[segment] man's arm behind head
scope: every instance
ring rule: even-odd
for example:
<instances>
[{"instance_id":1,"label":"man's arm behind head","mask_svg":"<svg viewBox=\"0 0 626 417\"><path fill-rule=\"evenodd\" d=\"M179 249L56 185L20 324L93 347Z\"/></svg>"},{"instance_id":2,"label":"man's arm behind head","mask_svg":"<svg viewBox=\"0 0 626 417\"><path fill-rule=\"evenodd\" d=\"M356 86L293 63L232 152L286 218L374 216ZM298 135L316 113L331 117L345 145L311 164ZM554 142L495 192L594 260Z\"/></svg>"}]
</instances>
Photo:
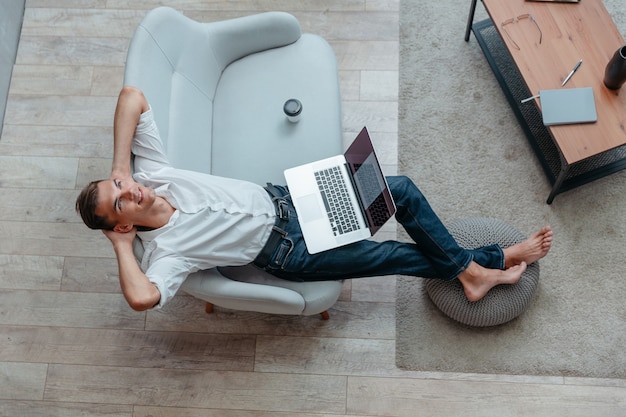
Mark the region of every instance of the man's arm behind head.
<instances>
[{"instance_id":1,"label":"man's arm behind head","mask_svg":"<svg viewBox=\"0 0 626 417\"><path fill-rule=\"evenodd\" d=\"M119 95L114 118L114 147L111 177L127 177L131 175L131 151L133 138L142 113L149 109L149 105L142 91L132 86L124 86Z\"/></svg>"},{"instance_id":2,"label":"man's arm behind head","mask_svg":"<svg viewBox=\"0 0 626 417\"><path fill-rule=\"evenodd\" d=\"M149 109L149 105L142 91L132 86L124 86L119 94L114 119L114 146L111 178L116 177L125 178L131 176L131 149L133 139L141 114ZM98 229L111 230L114 225L107 221L107 217L97 216L96 212L98 201L98 185L102 180L90 182L80 193L76 201L76 210L80 215L84 223L91 229Z\"/></svg>"}]
</instances>

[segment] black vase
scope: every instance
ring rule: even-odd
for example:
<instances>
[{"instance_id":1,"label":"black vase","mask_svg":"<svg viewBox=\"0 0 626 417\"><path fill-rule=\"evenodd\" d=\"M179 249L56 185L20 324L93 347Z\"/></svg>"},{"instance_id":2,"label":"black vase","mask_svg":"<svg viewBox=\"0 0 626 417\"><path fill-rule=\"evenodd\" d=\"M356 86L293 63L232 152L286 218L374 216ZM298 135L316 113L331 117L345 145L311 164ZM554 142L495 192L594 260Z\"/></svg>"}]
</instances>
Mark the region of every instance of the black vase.
<instances>
[{"instance_id":1,"label":"black vase","mask_svg":"<svg viewBox=\"0 0 626 417\"><path fill-rule=\"evenodd\" d=\"M618 49L607 65L605 70L604 83L607 88L614 90L616 90L620 88L626 80L626 45Z\"/></svg>"}]
</instances>

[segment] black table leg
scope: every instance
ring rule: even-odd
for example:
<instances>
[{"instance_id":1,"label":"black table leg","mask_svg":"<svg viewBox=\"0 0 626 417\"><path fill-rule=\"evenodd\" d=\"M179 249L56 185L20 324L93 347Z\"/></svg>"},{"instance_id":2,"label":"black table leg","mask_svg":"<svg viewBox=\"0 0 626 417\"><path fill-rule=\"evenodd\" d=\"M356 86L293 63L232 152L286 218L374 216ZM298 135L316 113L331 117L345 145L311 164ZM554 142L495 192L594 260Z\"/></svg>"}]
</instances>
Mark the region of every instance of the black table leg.
<instances>
[{"instance_id":1,"label":"black table leg","mask_svg":"<svg viewBox=\"0 0 626 417\"><path fill-rule=\"evenodd\" d=\"M565 164L563 164L550 193L547 200L547 204L551 204L554 198L560 189L567 175L569 170L569 166Z\"/></svg>"},{"instance_id":2,"label":"black table leg","mask_svg":"<svg viewBox=\"0 0 626 417\"><path fill-rule=\"evenodd\" d=\"M466 42L469 41L470 33L474 18L477 1L478 0L472 0L469 14L466 28L465 39Z\"/></svg>"}]
</instances>

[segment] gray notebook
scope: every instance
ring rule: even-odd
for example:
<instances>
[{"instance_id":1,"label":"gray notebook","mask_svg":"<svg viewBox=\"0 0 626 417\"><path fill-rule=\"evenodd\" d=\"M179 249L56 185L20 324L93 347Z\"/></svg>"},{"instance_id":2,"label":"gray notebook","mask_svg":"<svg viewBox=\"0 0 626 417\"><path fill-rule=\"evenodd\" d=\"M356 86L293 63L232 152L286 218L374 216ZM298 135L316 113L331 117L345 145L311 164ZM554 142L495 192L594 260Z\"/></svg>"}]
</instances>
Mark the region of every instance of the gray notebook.
<instances>
[{"instance_id":1,"label":"gray notebook","mask_svg":"<svg viewBox=\"0 0 626 417\"><path fill-rule=\"evenodd\" d=\"M548 126L565 124L590 123L597 121L597 114L593 91L590 86L585 88L577 88L545 90L540 90L540 102L544 125Z\"/></svg>"}]
</instances>

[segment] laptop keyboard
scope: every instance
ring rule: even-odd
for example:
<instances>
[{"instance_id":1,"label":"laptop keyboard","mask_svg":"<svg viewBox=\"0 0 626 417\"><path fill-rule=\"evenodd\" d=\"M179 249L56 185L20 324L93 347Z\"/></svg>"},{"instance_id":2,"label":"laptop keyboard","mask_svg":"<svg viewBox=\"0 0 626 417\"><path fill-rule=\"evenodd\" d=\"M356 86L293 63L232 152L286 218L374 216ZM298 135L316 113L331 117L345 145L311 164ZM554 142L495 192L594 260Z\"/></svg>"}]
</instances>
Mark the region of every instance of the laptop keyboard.
<instances>
[{"instance_id":1,"label":"laptop keyboard","mask_svg":"<svg viewBox=\"0 0 626 417\"><path fill-rule=\"evenodd\" d=\"M355 211L349 196L347 187L340 167L335 167L315 172L315 177L324 202L334 235L336 236L360 229L357 219Z\"/></svg>"}]
</instances>

